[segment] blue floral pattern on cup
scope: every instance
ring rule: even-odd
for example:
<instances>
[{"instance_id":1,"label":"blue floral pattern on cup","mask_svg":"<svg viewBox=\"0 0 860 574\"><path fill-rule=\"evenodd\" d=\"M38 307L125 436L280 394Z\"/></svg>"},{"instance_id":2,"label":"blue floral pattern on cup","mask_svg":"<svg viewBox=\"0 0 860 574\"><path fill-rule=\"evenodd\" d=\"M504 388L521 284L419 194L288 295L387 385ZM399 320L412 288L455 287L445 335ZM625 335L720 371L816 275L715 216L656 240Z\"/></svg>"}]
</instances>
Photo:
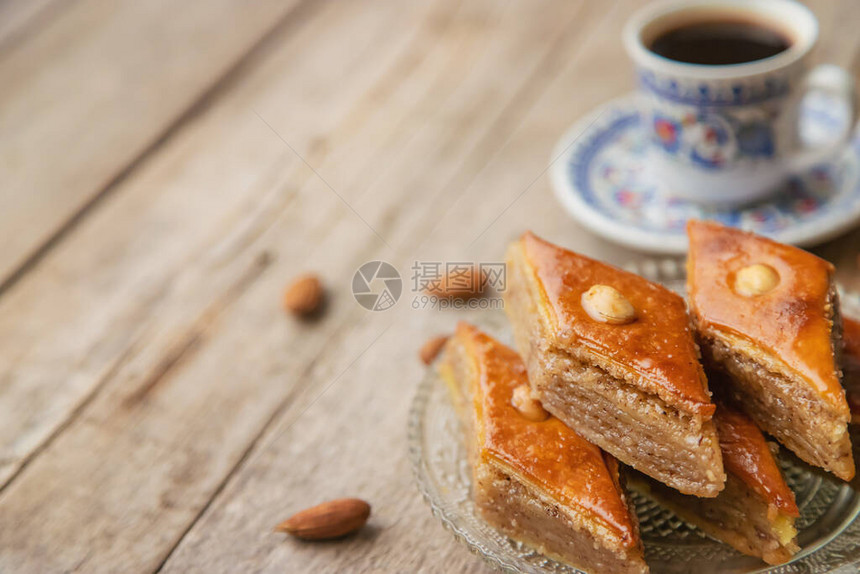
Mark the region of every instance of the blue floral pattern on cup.
<instances>
[{"instance_id":1,"label":"blue floral pattern on cup","mask_svg":"<svg viewBox=\"0 0 860 574\"><path fill-rule=\"evenodd\" d=\"M713 108L757 105L774 99L786 97L792 88L793 79L788 75L768 77L762 81L739 82L728 85L703 82L682 82L670 77L662 77L651 71L640 69L637 75L639 85L643 91L661 99L678 104L700 108Z\"/></svg>"},{"instance_id":2,"label":"blue floral pattern on cup","mask_svg":"<svg viewBox=\"0 0 860 574\"><path fill-rule=\"evenodd\" d=\"M782 187L786 180L842 152L852 137L851 129L858 119L857 92L852 74L842 67L823 63L810 68L818 36L818 24L814 13L797 0L652 0L630 15L621 37L636 72L640 108L653 150L652 167L674 195L713 206L738 205L765 198ZM725 16L757 19L763 16L791 38L788 46L772 56L725 64L708 64L665 57L653 49L655 38L682 22L718 22ZM827 93L849 110L851 120L826 140L800 143L797 121L802 100L814 93Z\"/></svg>"},{"instance_id":3,"label":"blue floral pattern on cup","mask_svg":"<svg viewBox=\"0 0 860 574\"><path fill-rule=\"evenodd\" d=\"M860 202L860 189L847 194L840 187L846 175L846 169L856 176L858 167L856 158L824 164L812 170L802 178L792 178L774 200L739 208L709 209L685 200L666 196L662 191L658 181L650 177L647 166L648 147L643 133L640 114L628 110L626 114L620 114L600 132L591 134L570 159L569 172L583 199L594 208L634 226L661 230L670 229L682 233L687 220L693 218L716 219L728 225L740 225L763 232L773 231L822 214L823 208L834 209L834 202ZM860 142L855 142L856 149L860 152Z\"/></svg>"},{"instance_id":4,"label":"blue floral pattern on cup","mask_svg":"<svg viewBox=\"0 0 860 574\"><path fill-rule=\"evenodd\" d=\"M755 156L768 157L772 157L775 151L775 147L772 128L769 123L761 121L751 121L751 122L739 125L735 130L739 152L741 155L755 157Z\"/></svg>"},{"instance_id":5,"label":"blue floral pattern on cup","mask_svg":"<svg viewBox=\"0 0 860 574\"><path fill-rule=\"evenodd\" d=\"M638 79L651 116L650 122L651 142L668 157L711 172L740 164L771 160L778 151L773 129L773 117L792 88L795 79L787 74L734 83L680 81L671 77L664 78L650 71L639 70Z\"/></svg>"},{"instance_id":6,"label":"blue floral pattern on cup","mask_svg":"<svg viewBox=\"0 0 860 574\"><path fill-rule=\"evenodd\" d=\"M652 169L652 154L656 152L652 140L657 133L661 150L679 149L684 122L671 117L645 119L631 97L609 103L604 110L584 119L570 131L571 140L561 140L559 149L565 150L553 168L556 190L570 212L580 221L608 238L628 243L624 236L631 232L652 241L652 245L629 242L634 246L651 249L658 245L672 251L680 250L685 242L685 224L690 219L712 219L787 241L792 237L812 237L833 227L842 228L860 216L860 135L844 154L788 180L773 198L743 206L714 208L669 195L664 182ZM801 137L814 140L843 125L847 119L829 97L809 97L802 107ZM767 130L753 123L737 142L750 153L770 154ZM723 136L715 134L718 144Z\"/></svg>"},{"instance_id":7,"label":"blue floral pattern on cup","mask_svg":"<svg viewBox=\"0 0 860 574\"><path fill-rule=\"evenodd\" d=\"M699 110L686 112L677 117L661 111L655 112L651 120L650 134L652 141L662 152L674 156L685 156L690 163L706 169L719 169L740 158L769 158L774 155L775 149L772 127L768 122L756 119L745 122L737 120L728 114L710 111Z\"/></svg>"}]
</instances>

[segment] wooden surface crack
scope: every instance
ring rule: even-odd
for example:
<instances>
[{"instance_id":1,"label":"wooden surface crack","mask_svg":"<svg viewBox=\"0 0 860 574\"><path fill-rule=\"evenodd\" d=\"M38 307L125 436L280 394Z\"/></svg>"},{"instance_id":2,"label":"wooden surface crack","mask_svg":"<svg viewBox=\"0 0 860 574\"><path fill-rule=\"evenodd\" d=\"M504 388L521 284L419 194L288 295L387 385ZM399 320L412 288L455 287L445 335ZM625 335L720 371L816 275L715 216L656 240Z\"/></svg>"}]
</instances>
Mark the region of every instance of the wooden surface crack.
<instances>
[{"instance_id":1,"label":"wooden surface crack","mask_svg":"<svg viewBox=\"0 0 860 574\"><path fill-rule=\"evenodd\" d=\"M216 301L211 304L175 345L168 350L163 358L139 387L121 402L122 408L131 409L138 405L184 361L189 359L193 352L201 347L207 333L220 315L252 285L272 263L273 258L268 251L263 251L256 256L248 267ZM143 335L128 346L94 387L92 391L81 400L61 424L40 444L22 459L10 459L9 463L13 464L17 462L18 466L0 487L0 493L13 484L34 459L41 455L64 430L77 421L103 389L133 358L145 344ZM1 468L5 461L0 461Z\"/></svg>"},{"instance_id":2,"label":"wooden surface crack","mask_svg":"<svg viewBox=\"0 0 860 574\"><path fill-rule=\"evenodd\" d=\"M168 350L163 358L155 367L152 372L137 389L128 395L122 402L122 406L127 409L134 408L162 383L185 361L189 360L196 350L200 349L205 341L207 332L211 330L218 317L229 307L232 302L239 298L273 261L269 252L264 251L258 255L242 275L229 287L225 293L208 307L200 317L189 329L172 348Z\"/></svg>"},{"instance_id":3,"label":"wooden surface crack","mask_svg":"<svg viewBox=\"0 0 860 574\"><path fill-rule=\"evenodd\" d=\"M96 396L101 388L119 372L131 359L137 351L139 340L135 340L120 354L101 378L95 383L95 391L83 397L65 419L40 443L23 457L9 457L0 461L0 469L7 465L17 465L13 472L0 483L0 495L23 473L33 460L40 456L52 443L60 435L76 420L83 414Z\"/></svg>"},{"instance_id":4,"label":"wooden surface crack","mask_svg":"<svg viewBox=\"0 0 860 574\"><path fill-rule=\"evenodd\" d=\"M206 513L208 509L230 483L233 477L244 467L247 462L258 449L260 443L267 435L270 429L279 422L283 415L293 403L295 398L311 385L300 383L310 379L310 375L325 355L329 347L321 346L300 372L297 378L299 382L295 384L275 408L247 445L239 457L213 491L206 502L189 522L167 551L155 570L154 574L161 572L175 551L180 545L186 536ZM341 324L347 324L351 322L348 316ZM338 328L336 332L342 332Z\"/></svg>"}]
</instances>

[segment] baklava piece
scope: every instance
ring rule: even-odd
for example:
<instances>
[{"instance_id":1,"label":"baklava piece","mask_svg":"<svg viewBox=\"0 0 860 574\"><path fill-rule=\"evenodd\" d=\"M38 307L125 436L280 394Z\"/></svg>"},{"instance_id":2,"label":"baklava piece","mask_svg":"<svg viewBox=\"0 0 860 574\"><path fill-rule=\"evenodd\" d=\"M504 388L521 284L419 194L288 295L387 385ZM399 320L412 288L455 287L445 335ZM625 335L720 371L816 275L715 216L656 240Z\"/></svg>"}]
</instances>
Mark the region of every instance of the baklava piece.
<instances>
[{"instance_id":1,"label":"baklava piece","mask_svg":"<svg viewBox=\"0 0 860 574\"><path fill-rule=\"evenodd\" d=\"M843 384L846 391L846 397L851 414L851 423L860 424L860 321L843 316Z\"/></svg>"},{"instance_id":2,"label":"baklava piece","mask_svg":"<svg viewBox=\"0 0 860 574\"><path fill-rule=\"evenodd\" d=\"M855 460L860 459L860 321L844 316L843 317L843 383L846 393L846 397L851 414L851 424L849 428ZM860 490L860 476L855 474L852 485L855 489Z\"/></svg>"},{"instance_id":3,"label":"baklava piece","mask_svg":"<svg viewBox=\"0 0 860 574\"><path fill-rule=\"evenodd\" d=\"M708 222L692 221L687 225L690 243L687 286L690 305L705 362L729 375L731 396L760 427L808 463L825 468L843 480L850 480L855 472L847 425L851 416L840 380L841 320L831 264L805 251L735 229Z\"/></svg>"},{"instance_id":4,"label":"baklava piece","mask_svg":"<svg viewBox=\"0 0 860 574\"><path fill-rule=\"evenodd\" d=\"M463 424L473 476L473 494L477 508L488 522L505 534L534 548L546 555L592 573L648 573L634 513L628 506L619 480L618 463L544 411L529 393L526 370L519 356L511 349L469 325L461 323L447 344L439 368L450 389L454 404Z\"/></svg>"},{"instance_id":5,"label":"baklava piece","mask_svg":"<svg viewBox=\"0 0 860 574\"><path fill-rule=\"evenodd\" d=\"M788 487L764 436L755 423L739 410L719 402L714 418L717 428L727 476L726 487L715 499L705 499L682 495L666 486L643 478L630 480L636 487L648 490L652 496L680 517L715 538L728 544L742 553L758 557L770 564L780 564L788 561L799 550L794 523L799 514L792 491Z\"/></svg>"},{"instance_id":6,"label":"baklava piece","mask_svg":"<svg viewBox=\"0 0 860 574\"><path fill-rule=\"evenodd\" d=\"M532 389L542 405L578 434L638 470L686 494L713 498L724 487L725 477L715 428L711 419L714 411L683 299L671 291L648 280L559 247L527 233L508 250L505 307L512 324L517 346L526 364Z\"/></svg>"}]
</instances>

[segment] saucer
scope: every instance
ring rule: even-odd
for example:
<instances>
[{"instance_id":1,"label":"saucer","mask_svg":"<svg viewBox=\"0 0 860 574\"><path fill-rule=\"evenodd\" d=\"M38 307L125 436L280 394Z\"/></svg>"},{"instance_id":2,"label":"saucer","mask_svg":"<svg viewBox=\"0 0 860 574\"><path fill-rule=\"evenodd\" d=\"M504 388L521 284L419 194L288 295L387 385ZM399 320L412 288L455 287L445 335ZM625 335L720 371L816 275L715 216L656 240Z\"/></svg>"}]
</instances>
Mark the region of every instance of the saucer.
<instances>
[{"instance_id":1,"label":"saucer","mask_svg":"<svg viewBox=\"0 0 860 574\"><path fill-rule=\"evenodd\" d=\"M666 187L649 168L649 147L640 126L640 114L633 94L611 101L580 120L562 137L552 155L551 176L556 195L570 214L585 227L608 240L640 250L684 254L687 249L685 226L688 219L710 219L770 237L780 242L804 246L820 243L849 229L860 220L860 135L856 136L843 154L790 179L768 199L738 207L708 207L670 196ZM805 99L801 112L801 138L807 142L820 142L840 130L847 118L847 112L824 94L812 94Z\"/></svg>"}]
</instances>

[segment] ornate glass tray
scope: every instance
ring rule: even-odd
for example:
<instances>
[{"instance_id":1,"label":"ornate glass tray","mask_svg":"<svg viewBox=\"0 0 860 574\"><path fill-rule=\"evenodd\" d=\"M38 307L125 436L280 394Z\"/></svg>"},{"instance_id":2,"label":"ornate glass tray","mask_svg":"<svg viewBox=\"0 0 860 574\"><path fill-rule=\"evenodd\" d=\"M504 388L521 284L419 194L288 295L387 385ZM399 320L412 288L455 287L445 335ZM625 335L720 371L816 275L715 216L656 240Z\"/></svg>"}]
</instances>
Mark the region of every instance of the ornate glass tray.
<instances>
[{"instance_id":1,"label":"ornate glass tray","mask_svg":"<svg viewBox=\"0 0 860 574\"><path fill-rule=\"evenodd\" d=\"M642 493L630 491L639 519L647 560L653 574L768 573L776 574L831 573L846 574L860 571L860 482L857 478L851 486L822 471L814 470L782 449L780 460L786 479L795 493L801 516L797 523L801 550L790 563L769 567L758 559L742 555L726 545L712 539ZM506 537L484 522L477 513L470 495L470 472L457 418L447 394L447 388L431 367L420 385L409 418L410 458L420 490L443 525L475 553L500 570L513 573L547 572L573 574L581 571L545 557L537 552ZM685 279L683 262L677 259L655 260L648 259L627 268L682 293ZM489 312L479 325L505 342L511 341L505 316L500 312ZM860 294L841 292L843 311L848 316L860 317ZM851 436L855 444L860 444L860 432Z\"/></svg>"}]
</instances>

